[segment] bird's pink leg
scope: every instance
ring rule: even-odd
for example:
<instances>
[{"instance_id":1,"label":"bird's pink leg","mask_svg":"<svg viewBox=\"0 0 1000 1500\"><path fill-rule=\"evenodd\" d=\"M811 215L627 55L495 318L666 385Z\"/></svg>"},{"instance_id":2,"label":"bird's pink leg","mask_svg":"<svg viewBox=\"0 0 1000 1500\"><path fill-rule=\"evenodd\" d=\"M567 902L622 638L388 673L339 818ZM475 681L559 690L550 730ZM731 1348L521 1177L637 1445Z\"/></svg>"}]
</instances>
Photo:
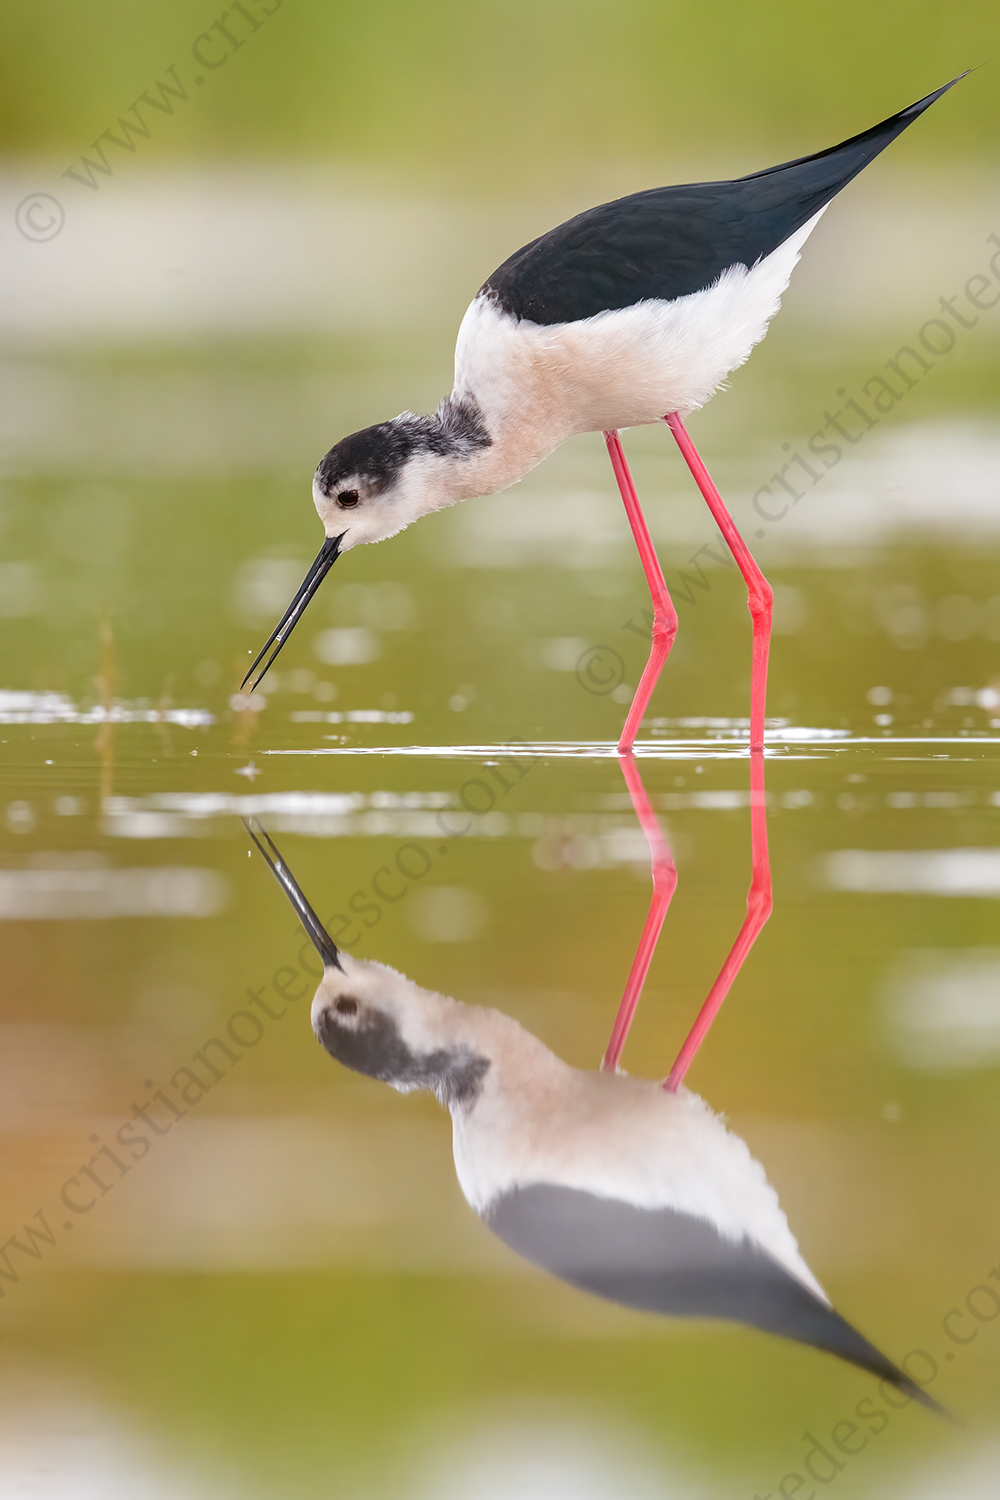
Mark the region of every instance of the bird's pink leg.
<instances>
[{"instance_id":1,"label":"bird's pink leg","mask_svg":"<svg viewBox=\"0 0 1000 1500\"><path fill-rule=\"evenodd\" d=\"M632 751L634 740L666 658L676 637L678 621L654 548L617 430L603 434L650 591L653 607L653 624L650 656L633 699L618 745L620 763L637 817L650 849L653 893L648 914L602 1064L603 1069L614 1070L618 1066L677 880L676 868L642 782Z\"/></svg>"},{"instance_id":2,"label":"bird's pink leg","mask_svg":"<svg viewBox=\"0 0 1000 1500\"><path fill-rule=\"evenodd\" d=\"M747 915L734 944L663 1086L676 1092L772 909L772 890L767 840L763 749L767 673L772 613L773 592L746 546L677 412L664 417L737 563L747 585L753 632L750 729L751 843L752 877L747 899Z\"/></svg>"},{"instance_id":3,"label":"bird's pink leg","mask_svg":"<svg viewBox=\"0 0 1000 1500\"><path fill-rule=\"evenodd\" d=\"M763 748L759 746L750 751L750 806L752 877L747 899L747 914L735 943L693 1025L664 1084L666 1090L673 1092L678 1089L744 962L772 910L772 890L767 838Z\"/></svg>"},{"instance_id":4,"label":"bird's pink leg","mask_svg":"<svg viewBox=\"0 0 1000 1500\"><path fill-rule=\"evenodd\" d=\"M677 412L664 417L675 438L699 488L730 549L747 585L749 606L753 630L750 729L751 750L763 747L767 673L771 628L773 595L770 586L747 548Z\"/></svg>"},{"instance_id":5,"label":"bird's pink leg","mask_svg":"<svg viewBox=\"0 0 1000 1500\"><path fill-rule=\"evenodd\" d=\"M653 624L650 656L635 694L618 745L619 755L629 754L633 749L635 738L664 663L676 636L678 621L642 511L638 496L625 457L619 434L613 429L604 434L611 461L650 590L653 606Z\"/></svg>"},{"instance_id":6,"label":"bird's pink leg","mask_svg":"<svg viewBox=\"0 0 1000 1500\"><path fill-rule=\"evenodd\" d=\"M602 1065L603 1070L614 1070L618 1066L670 902L677 884L677 872L671 853L649 801L633 754L628 752L619 756L620 765L630 794L635 812L650 849L653 891L650 907Z\"/></svg>"},{"instance_id":7,"label":"bird's pink leg","mask_svg":"<svg viewBox=\"0 0 1000 1500\"><path fill-rule=\"evenodd\" d=\"M676 1092L771 911L773 902L767 840L763 748L767 676L773 592L746 546L677 412L664 417L746 581L753 633L750 730L751 842L752 877L747 899L747 918L666 1080L665 1089ZM635 736L677 631L677 618L648 531L617 431L604 433L609 453L650 588L654 609L652 649L619 742L620 761L636 812L650 847L654 889L653 899L602 1066L608 1070L618 1065L677 879L676 868L647 797L632 754Z\"/></svg>"}]
</instances>

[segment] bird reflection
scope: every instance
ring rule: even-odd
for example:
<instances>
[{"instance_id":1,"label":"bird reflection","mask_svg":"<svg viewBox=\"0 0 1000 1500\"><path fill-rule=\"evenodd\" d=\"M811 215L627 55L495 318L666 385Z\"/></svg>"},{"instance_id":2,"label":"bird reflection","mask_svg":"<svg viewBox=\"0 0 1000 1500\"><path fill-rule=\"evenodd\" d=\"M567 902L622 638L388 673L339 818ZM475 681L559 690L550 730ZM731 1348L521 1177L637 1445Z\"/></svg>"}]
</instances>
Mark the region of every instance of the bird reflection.
<instances>
[{"instance_id":1,"label":"bird reflection","mask_svg":"<svg viewBox=\"0 0 1000 1500\"><path fill-rule=\"evenodd\" d=\"M668 909L676 888L678 876L671 852L652 807L633 754L629 752L619 755L619 761L636 815L649 847L653 888L651 903L602 1065L606 1069L613 1070L618 1067Z\"/></svg>"},{"instance_id":2,"label":"bird reflection","mask_svg":"<svg viewBox=\"0 0 1000 1500\"><path fill-rule=\"evenodd\" d=\"M773 1189L747 1147L700 1098L678 1084L674 1089L615 1070L581 1071L566 1064L509 1016L423 989L386 965L354 958L336 948L267 833L251 820L246 828L287 894L325 966L312 1006L312 1026L323 1047L343 1065L404 1092L427 1089L451 1112L456 1173L468 1203L496 1235L520 1255L574 1286L633 1308L675 1316L729 1319L821 1349L864 1368L931 1408L937 1404L837 1313L801 1255Z\"/></svg>"}]
</instances>

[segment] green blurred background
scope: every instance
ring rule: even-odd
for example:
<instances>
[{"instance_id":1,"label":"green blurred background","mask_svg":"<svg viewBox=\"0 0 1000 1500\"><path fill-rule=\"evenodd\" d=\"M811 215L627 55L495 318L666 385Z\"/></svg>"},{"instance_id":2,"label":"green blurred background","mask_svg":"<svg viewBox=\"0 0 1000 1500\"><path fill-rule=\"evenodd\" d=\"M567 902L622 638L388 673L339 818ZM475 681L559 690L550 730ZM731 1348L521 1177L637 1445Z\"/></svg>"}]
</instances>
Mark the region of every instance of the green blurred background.
<instances>
[{"instance_id":1,"label":"green blurred background","mask_svg":"<svg viewBox=\"0 0 1000 1500\"><path fill-rule=\"evenodd\" d=\"M777 589L768 776L777 908L690 1080L763 1160L810 1262L842 1311L895 1356L923 1346L940 1366L933 1390L969 1424L955 1431L905 1410L835 1480L842 1496L993 1495L1000 1320L962 1348L946 1343L940 1320L997 1266L1000 1022L996 892L948 896L927 855L1000 845L1000 427L1000 310L984 313L840 466L781 521L761 529L750 498L825 419L991 261L1000 224L995 6L328 5L247 0L242 6L8 4L1 15L0 598L6 662L0 685L0 1132L0 1205L11 1235L43 1205L58 1240L0 1284L0 1488L36 1499L311 1495L617 1500L771 1493L872 1387L867 1378L820 1356L732 1328L659 1323L605 1307L518 1266L472 1219L453 1180L447 1122L429 1099L400 1097L333 1067L296 1007L73 1233L60 1228L59 1187L144 1097L173 1074L299 947L274 885L248 853L237 815L258 804L321 912L337 913L408 840L435 840L435 818L515 735L548 747L469 839L434 847L432 870L354 948L459 998L502 1006L579 1067L600 1057L648 901L648 865L615 759L561 755L560 746L611 746L644 658L644 586L598 436L570 443L511 494L461 507L348 559L325 586L252 709L234 688L319 544L308 484L317 459L343 433L445 393L457 321L483 278L519 244L588 204L663 181L737 175L832 144L981 63L836 201L813 236L765 345L690 427ZM625 1061L633 1072L663 1074L739 925L748 874L745 759L735 748L747 708L749 641L740 579L699 551L714 535L665 432L647 428L625 439L682 621L678 644L654 701L643 775L677 854L681 882ZM111 893L166 868L213 897L188 915L115 916ZM909 850L925 891L846 890L830 854ZM583 692L573 665L596 642L619 653L625 680L618 696ZM66 227L38 242L16 230L17 207L33 192L58 198ZM145 90L174 112L140 107L148 137L119 125ZM96 892L90 917L60 913L81 879ZM38 901L29 921L11 893L26 871Z\"/></svg>"},{"instance_id":2,"label":"green blurred background","mask_svg":"<svg viewBox=\"0 0 1000 1500\"><path fill-rule=\"evenodd\" d=\"M724 155L734 171L818 149L867 125L970 67L986 64L985 74L907 150L908 158L945 164L989 157L996 115L989 69L1000 25L993 7L976 0L953 4L844 4L822 12L783 2L757 8L719 3L695 7L624 0L617 6L517 1L502 7L478 3L327 5L301 0L260 0L250 9L262 31L256 33L239 14L192 3L78 6L42 0L37 5L7 5L2 22L3 64L2 142L7 151L59 158L82 148L146 81L174 63L185 72L193 40L226 14L235 37L253 39L253 49L213 78L212 87L154 148L160 158L283 158L289 155L390 165L475 193L548 182L553 168L568 163ZM221 57L219 32L209 56Z\"/></svg>"}]
</instances>

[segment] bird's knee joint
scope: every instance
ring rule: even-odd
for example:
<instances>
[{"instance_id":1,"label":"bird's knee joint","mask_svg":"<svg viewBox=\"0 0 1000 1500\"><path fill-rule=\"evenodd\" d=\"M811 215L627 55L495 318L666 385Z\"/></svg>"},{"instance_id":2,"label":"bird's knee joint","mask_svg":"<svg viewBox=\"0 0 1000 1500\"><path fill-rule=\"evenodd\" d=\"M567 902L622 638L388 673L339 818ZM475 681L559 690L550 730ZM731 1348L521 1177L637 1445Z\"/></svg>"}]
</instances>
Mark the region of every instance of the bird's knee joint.
<instances>
[{"instance_id":1,"label":"bird's knee joint","mask_svg":"<svg viewBox=\"0 0 1000 1500\"><path fill-rule=\"evenodd\" d=\"M768 920L773 910L773 900L769 892L759 894L748 902L749 913L754 919L762 924Z\"/></svg>"}]
</instances>

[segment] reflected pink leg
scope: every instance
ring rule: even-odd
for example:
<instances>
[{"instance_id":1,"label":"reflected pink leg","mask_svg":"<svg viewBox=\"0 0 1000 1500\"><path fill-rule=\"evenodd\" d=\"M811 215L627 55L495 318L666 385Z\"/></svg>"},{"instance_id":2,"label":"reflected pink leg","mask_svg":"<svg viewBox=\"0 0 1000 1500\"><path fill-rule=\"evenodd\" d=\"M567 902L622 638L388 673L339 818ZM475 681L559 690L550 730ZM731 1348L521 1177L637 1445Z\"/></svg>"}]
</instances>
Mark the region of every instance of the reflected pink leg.
<instances>
[{"instance_id":1,"label":"reflected pink leg","mask_svg":"<svg viewBox=\"0 0 1000 1500\"><path fill-rule=\"evenodd\" d=\"M670 902L677 884L677 871L670 851L646 793L634 756L629 752L619 756L620 763L636 814L650 849L653 891L650 907L602 1065L603 1070L615 1070L618 1066Z\"/></svg>"},{"instance_id":2,"label":"reflected pink leg","mask_svg":"<svg viewBox=\"0 0 1000 1500\"><path fill-rule=\"evenodd\" d=\"M750 744L752 750L763 746L767 674L772 614L772 590L745 544L678 414L672 413L663 418L671 430L711 512L719 527L747 584L748 602L753 628L753 651L751 689Z\"/></svg>"},{"instance_id":3,"label":"reflected pink leg","mask_svg":"<svg viewBox=\"0 0 1000 1500\"><path fill-rule=\"evenodd\" d=\"M746 546L677 412L664 417L746 581L753 632L750 731L751 839L752 877L747 899L747 915L735 943L678 1056L663 1087L676 1092L771 911L773 902L767 840L763 750L767 672L772 612L772 591Z\"/></svg>"},{"instance_id":4,"label":"reflected pink leg","mask_svg":"<svg viewBox=\"0 0 1000 1500\"><path fill-rule=\"evenodd\" d=\"M772 910L772 889L767 840L763 749L759 746L751 751L750 779L751 797L750 813L751 829L752 877L747 899L747 915L736 940L664 1084L666 1091L677 1091L745 960Z\"/></svg>"},{"instance_id":5,"label":"reflected pink leg","mask_svg":"<svg viewBox=\"0 0 1000 1500\"><path fill-rule=\"evenodd\" d=\"M664 663L676 636L678 621L641 508L637 493L626 460L618 431L609 431L604 434L610 457L651 594L654 615L650 656L633 699L618 745L619 755L631 752L640 725Z\"/></svg>"},{"instance_id":6,"label":"reflected pink leg","mask_svg":"<svg viewBox=\"0 0 1000 1500\"><path fill-rule=\"evenodd\" d=\"M768 857L768 814L765 807L765 764L762 757L765 734L765 702L768 691L768 653L771 642L771 587L751 554L676 411L664 418L731 551L747 584L747 601L754 632L753 666L750 682L750 845L753 868L747 899L747 916L731 951L663 1087L676 1093L704 1040L759 934L771 914L771 862Z\"/></svg>"},{"instance_id":7,"label":"reflected pink leg","mask_svg":"<svg viewBox=\"0 0 1000 1500\"><path fill-rule=\"evenodd\" d=\"M734 944L663 1086L676 1092L770 913L773 903L767 839L763 747L767 674L773 598L771 588L751 555L677 413L664 417L746 581L753 633L750 730L751 843L752 877L747 899L747 915ZM617 432L607 432L605 438L655 606L651 654L633 700L619 744L620 761L638 818L650 846L654 893L649 912L602 1067L617 1068L677 879L675 866L645 792L632 752L635 736L676 633L677 619L642 513Z\"/></svg>"}]
</instances>

